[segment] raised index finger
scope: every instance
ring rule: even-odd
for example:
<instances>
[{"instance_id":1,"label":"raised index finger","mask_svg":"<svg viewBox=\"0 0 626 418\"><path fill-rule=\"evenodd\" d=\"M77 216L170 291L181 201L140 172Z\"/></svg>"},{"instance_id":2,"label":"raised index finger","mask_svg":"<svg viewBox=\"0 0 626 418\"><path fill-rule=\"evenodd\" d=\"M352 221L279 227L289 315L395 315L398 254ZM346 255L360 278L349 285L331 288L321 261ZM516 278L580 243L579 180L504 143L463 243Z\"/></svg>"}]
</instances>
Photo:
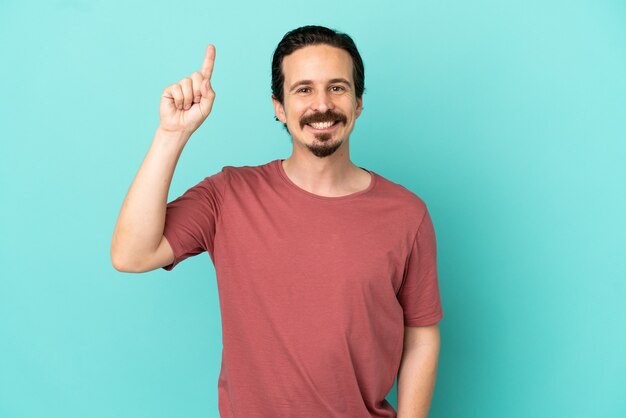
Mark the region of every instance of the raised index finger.
<instances>
[{"instance_id":1,"label":"raised index finger","mask_svg":"<svg viewBox=\"0 0 626 418\"><path fill-rule=\"evenodd\" d=\"M201 73L204 77L210 79L213 69L215 57L215 48L213 44L209 44L206 50L205 57L204 61L202 66Z\"/></svg>"}]
</instances>

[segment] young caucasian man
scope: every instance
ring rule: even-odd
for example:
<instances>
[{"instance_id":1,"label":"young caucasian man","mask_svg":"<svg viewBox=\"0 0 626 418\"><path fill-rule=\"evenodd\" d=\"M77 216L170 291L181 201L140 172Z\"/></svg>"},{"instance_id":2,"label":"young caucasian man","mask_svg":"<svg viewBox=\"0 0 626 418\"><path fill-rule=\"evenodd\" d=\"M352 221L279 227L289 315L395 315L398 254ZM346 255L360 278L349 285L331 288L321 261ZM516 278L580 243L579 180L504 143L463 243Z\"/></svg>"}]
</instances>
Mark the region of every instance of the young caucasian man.
<instances>
[{"instance_id":1,"label":"young caucasian man","mask_svg":"<svg viewBox=\"0 0 626 418\"><path fill-rule=\"evenodd\" d=\"M222 320L222 360L218 386L218 407L221 418L302 418L427 417L435 384L440 341L438 322L443 318L437 273L435 231L426 205L416 194L372 171L353 164L349 154L349 137L363 109L364 69L358 50L350 36L321 26L303 26L287 33L276 48L272 64L272 100L276 119L283 123L292 140L293 150L289 157L254 166L223 166L222 170L207 177L167 204L168 191L178 158L190 137L210 114L215 96L210 80L215 60L215 47L209 44L201 70L163 89L160 110L160 123L152 144L123 203L110 246L112 262L118 271L138 273L161 268L169 271L186 258L207 251L215 267ZM398 376L398 411L385 398Z\"/></svg>"}]
</instances>

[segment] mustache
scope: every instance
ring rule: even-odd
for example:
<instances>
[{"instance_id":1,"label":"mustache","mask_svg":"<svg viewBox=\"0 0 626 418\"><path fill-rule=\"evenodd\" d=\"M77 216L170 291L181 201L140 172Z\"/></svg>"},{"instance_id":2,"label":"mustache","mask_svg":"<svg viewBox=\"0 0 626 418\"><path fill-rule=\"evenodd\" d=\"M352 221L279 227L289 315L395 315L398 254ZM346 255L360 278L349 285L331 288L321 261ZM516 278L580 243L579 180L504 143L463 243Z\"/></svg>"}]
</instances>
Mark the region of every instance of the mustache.
<instances>
[{"instance_id":1,"label":"mustache","mask_svg":"<svg viewBox=\"0 0 626 418\"><path fill-rule=\"evenodd\" d=\"M310 115L305 116L300 119L300 127L303 129L306 124L314 123L327 122L333 122L337 121L341 122L345 124L347 120L346 116L342 114L329 109L323 113L314 113Z\"/></svg>"}]
</instances>

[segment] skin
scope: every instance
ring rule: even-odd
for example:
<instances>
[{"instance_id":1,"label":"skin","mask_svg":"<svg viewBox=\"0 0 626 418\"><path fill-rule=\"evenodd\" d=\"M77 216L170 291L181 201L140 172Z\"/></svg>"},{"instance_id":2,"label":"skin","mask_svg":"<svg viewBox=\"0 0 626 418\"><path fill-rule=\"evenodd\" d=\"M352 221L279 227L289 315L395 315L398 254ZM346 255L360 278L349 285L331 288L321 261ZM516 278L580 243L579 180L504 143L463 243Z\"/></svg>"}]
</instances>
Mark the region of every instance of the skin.
<instances>
[{"instance_id":1,"label":"skin","mask_svg":"<svg viewBox=\"0 0 626 418\"><path fill-rule=\"evenodd\" d=\"M184 147L195 130L201 125L211 112L215 96L210 80L213 71L216 52L214 45L210 44L206 48L203 62L199 70L192 73L178 82L165 87L162 92L159 111L160 122L151 145L128 191L121 208L113 234L110 251L112 264L118 271L137 273L150 271L171 263L174 258L173 250L163 235L166 212L168 192L176 165Z\"/></svg>"},{"instance_id":2,"label":"skin","mask_svg":"<svg viewBox=\"0 0 626 418\"><path fill-rule=\"evenodd\" d=\"M284 99L282 104L274 96L272 100L276 117L286 125L292 138L293 150L291 156L283 161L283 167L288 177L298 186L314 194L333 197L347 195L367 188L371 182L370 174L351 162L349 152L349 137L362 110L362 98L357 98L354 87L352 59L348 52L342 49L323 44L304 47L297 50L283 59L282 68L285 80L283 85ZM311 119L315 120L327 112L340 116L342 120L331 133L321 133L303 122ZM346 81L338 83L338 79Z\"/></svg>"},{"instance_id":3,"label":"skin","mask_svg":"<svg viewBox=\"0 0 626 418\"><path fill-rule=\"evenodd\" d=\"M398 405L397 418L427 418L429 413L435 388L440 347L440 336L439 323L430 326L416 327L405 327L405 331L403 352L398 374L397 395Z\"/></svg>"}]
</instances>

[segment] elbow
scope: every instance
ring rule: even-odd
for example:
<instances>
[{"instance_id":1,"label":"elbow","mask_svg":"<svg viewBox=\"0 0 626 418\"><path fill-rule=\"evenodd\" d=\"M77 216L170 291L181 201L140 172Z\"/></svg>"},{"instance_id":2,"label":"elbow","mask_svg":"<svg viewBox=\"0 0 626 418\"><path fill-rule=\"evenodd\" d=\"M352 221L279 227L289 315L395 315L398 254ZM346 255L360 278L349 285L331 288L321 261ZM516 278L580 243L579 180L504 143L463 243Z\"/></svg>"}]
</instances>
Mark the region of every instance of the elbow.
<instances>
[{"instance_id":1,"label":"elbow","mask_svg":"<svg viewBox=\"0 0 626 418\"><path fill-rule=\"evenodd\" d=\"M109 252L110 260L112 265L117 271L121 272L125 272L124 260L122 258L120 252L118 248L116 234L114 233L110 246Z\"/></svg>"},{"instance_id":2,"label":"elbow","mask_svg":"<svg viewBox=\"0 0 626 418\"><path fill-rule=\"evenodd\" d=\"M112 266L119 272L125 272L130 273L135 272L135 270L130 262L128 262L127 258L114 249L112 245L110 252L110 258Z\"/></svg>"},{"instance_id":3,"label":"elbow","mask_svg":"<svg viewBox=\"0 0 626 418\"><path fill-rule=\"evenodd\" d=\"M135 272L134 268L134 264L128 256L128 251L125 251L123 246L120 245L120 241L114 233L114 235L111 242L109 254L111 263L114 268L119 272L123 272L130 273Z\"/></svg>"},{"instance_id":4,"label":"elbow","mask_svg":"<svg viewBox=\"0 0 626 418\"><path fill-rule=\"evenodd\" d=\"M110 254L111 262L112 266L119 272L129 272L129 270L126 266L123 260L118 256L112 253Z\"/></svg>"},{"instance_id":5,"label":"elbow","mask_svg":"<svg viewBox=\"0 0 626 418\"><path fill-rule=\"evenodd\" d=\"M145 267L145 263L140 262L138 259L129 259L129 258L112 251L110 254L111 262L112 266L119 272L130 273L141 273L146 272L151 270Z\"/></svg>"}]
</instances>

